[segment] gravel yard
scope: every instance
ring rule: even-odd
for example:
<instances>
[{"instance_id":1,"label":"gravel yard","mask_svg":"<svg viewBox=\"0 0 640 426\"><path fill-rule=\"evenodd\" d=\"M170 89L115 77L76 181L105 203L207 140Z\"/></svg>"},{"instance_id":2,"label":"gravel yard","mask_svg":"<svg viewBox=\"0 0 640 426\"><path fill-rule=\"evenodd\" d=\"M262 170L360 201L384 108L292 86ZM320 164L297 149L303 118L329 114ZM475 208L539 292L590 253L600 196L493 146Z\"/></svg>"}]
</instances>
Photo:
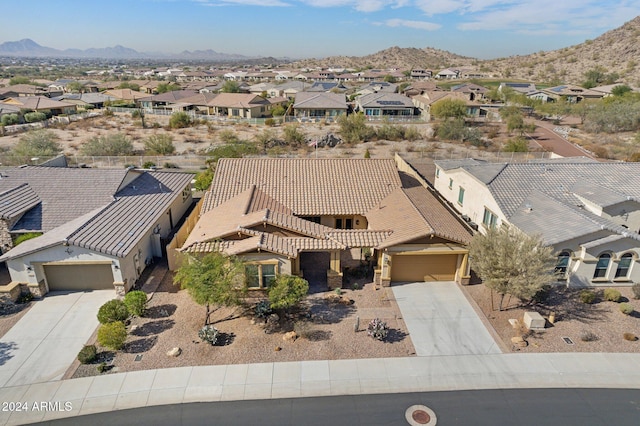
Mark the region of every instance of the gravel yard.
<instances>
[{"instance_id":1,"label":"gravel yard","mask_svg":"<svg viewBox=\"0 0 640 426\"><path fill-rule=\"evenodd\" d=\"M72 377L81 377L97 374L97 364L102 361L113 362L112 372L118 372L186 366L278 362L310 360L400 357L414 355L414 348L391 291L387 288L377 288L371 283L364 283L359 290L344 289L342 298L354 300L352 305L330 300L335 298L335 292L311 293L304 303L305 307L297 319L290 321L280 321L282 329L266 334L264 323L253 316L253 311L222 309L212 315L213 321L233 314L236 318L215 324L222 335L214 347L199 340L198 333L204 322L205 308L194 303L188 293L173 285L173 274L167 273L149 303L148 311L144 318L134 318L130 324L138 327L130 334L124 349L116 353L106 352L100 360L91 364L79 365ZM388 324L390 331L387 340L383 342L375 340L366 334L367 322L378 316ZM302 335L294 341L283 341L284 333L294 329L294 322L301 322L306 325L295 327ZM177 357L167 357L167 351L179 346L183 352ZM354 329L358 316L360 321L359 331L355 333Z\"/></svg>"},{"instance_id":2,"label":"gravel yard","mask_svg":"<svg viewBox=\"0 0 640 426\"><path fill-rule=\"evenodd\" d=\"M524 307L516 306L518 302L514 297L504 311L498 311L499 295L494 293L494 310L491 304L491 291L482 284L461 287L475 301L506 346L513 351L530 352L640 352L640 341L628 341L623 338L623 333L631 333L640 337L640 300L633 299L631 287L615 287L622 293L622 300L632 305L635 311L629 316L620 312L620 303L602 300L602 289L597 290L598 296L594 304L583 304L579 298L580 289L568 289L562 285L552 289L547 300L543 303ZM548 319L544 330L534 332L524 338L529 344L525 347L518 347L511 342L512 337L522 334L521 330L516 329L509 323L509 319L522 319L526 311L537 311L546 319L553 312L555 316L554 324L550 324ZM562 338L567 337L574 343L568 344ZM505 305L509 297L505 296Z\"/></svg>"}]
</instances>

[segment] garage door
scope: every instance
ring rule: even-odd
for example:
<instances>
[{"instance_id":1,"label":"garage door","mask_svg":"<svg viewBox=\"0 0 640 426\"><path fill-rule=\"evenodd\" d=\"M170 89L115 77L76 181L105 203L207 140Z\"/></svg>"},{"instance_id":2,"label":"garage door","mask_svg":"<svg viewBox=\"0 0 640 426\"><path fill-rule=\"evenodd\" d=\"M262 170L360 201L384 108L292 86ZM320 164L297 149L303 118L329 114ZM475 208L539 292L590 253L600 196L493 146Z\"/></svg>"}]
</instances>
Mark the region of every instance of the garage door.
<instances>
[{"instance_id":1,"label":"garage door","mask_svg":"<svg viewBox=\"0 0 640 426\"><path fill-rule=\"evenodd\" d=\"M457 255L393 255L391 263L391 281L407 281L411 282L422 281L451 281L455 279L455 275L457 263Z\"/></svg>"},{"instance_id":2,"label":"garage door","mask_svg":"<svg viewBox=\"0 0 640 426\"><path fill-rule=\"evenodd\" d=\"M74 264L70 265L57 264L55 265L44 265L44 271L46 276L50 291L62 290L71 291L95 290L104 289L114 289L114 280L111 268L111 264Z\"/></svg>"}]
</instances>

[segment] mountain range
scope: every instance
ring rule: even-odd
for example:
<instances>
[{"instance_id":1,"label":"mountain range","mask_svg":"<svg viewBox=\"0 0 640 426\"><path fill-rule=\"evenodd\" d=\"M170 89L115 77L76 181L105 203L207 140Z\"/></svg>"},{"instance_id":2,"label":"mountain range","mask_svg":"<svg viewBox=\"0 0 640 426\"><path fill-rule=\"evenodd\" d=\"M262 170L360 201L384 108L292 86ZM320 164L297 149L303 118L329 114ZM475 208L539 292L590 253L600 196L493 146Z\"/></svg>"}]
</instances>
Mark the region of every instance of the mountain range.
<instances>
[{"instance_id":1,"label":"mountain range","mask_svg":"<svg viewBox=\"0 0 640 426\"><path fill-rule=\"evenodd\" d=\"M190 51L186 50L176 54L154 53L139 52L133 49L118 45L113 47L81 49L67 49L61 50L43 46L30 39L24 39L17 41L9 41L0 44L0 56L27 57L84 58L127 59L172 59L195 60L222 61L233 61L255 59L250 57L236 54L229 54L217 52L211 49Z\"/></svg>"}]
</instances>

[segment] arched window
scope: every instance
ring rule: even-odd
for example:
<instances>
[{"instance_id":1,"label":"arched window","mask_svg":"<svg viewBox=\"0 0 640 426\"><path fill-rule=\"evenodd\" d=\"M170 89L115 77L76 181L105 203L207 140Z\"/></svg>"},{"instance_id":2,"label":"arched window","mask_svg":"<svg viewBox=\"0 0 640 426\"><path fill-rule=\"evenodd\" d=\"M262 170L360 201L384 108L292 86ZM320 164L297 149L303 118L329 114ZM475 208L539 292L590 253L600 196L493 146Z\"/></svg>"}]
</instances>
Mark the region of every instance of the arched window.
<instances>
[{"instance_id":1,"label":"arched window","mask_svg":"<svg viewBox=\"0 0 640 426\"><path fill-rule=\"evenodd\" d=\"M611 257L611 255L607 253L603 253L605 254L600 255L597 262L593 278L606 278L607 272Z\"/></svg>"},{"instance_id":2,"label":"arched window","mask_svg":"<svg viewBox=\"0 0 640 426\"><path fill-rule=\"evenodd\" d=\"M628 277L629 272L631 264L633 257L631 253L626 253L621 256L615 275L615 278L624 278Z\"/></svg>"},{"instance_id":3,"label":"arched window","mask_svg":"<svg viewBox=\"0 0 640 426\"><path fill-rule=\"evenodd\" d=\"M558 255L557 262L555 269L555 273L558 275L563 276L565 275L569 264L571 253L568 251L564 250Z\"/></svg>"}]
</instances>

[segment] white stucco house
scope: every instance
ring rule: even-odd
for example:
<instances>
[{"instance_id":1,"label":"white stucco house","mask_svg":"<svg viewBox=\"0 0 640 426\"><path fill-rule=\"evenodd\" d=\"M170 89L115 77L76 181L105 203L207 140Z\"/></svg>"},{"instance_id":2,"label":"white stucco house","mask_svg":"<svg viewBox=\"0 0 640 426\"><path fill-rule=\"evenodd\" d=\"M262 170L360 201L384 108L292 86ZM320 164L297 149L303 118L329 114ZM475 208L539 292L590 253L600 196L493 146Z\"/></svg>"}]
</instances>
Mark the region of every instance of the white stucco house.
<instances>
[{"instance_id":1,"label":"white stucco house","mask_svg":"<svg viewBox=\"0 0 640 426\"><path fill-rule=\"evenodd\" d=\"M558 257L557 269L563 282L575 286L629 285L640 280L640 184L640 163L604 163L584 158L565 158L524 163L489 163L473 159L436 161L434 187L466 219L477 224L481 233L488 227L505 225L514 226L526 233L540 235L545 243L553 247Z\"/></svg>"},{"instance_id":2,"label":"white stucco house","mask_svg":"<svg viewBox=\"0 0 640 426\"><path fill-rule=\"evenodd\" d=\"M115 289L114 293L123 294L132 288L146 266L156 257L162 257L164 242L192 204L191 186L192 174L134 170L108 170L54 167L24 167L3 169L0 181L0 235L3 253L0 262L6 262L11 278L10 288L1 289L6 292L15 292L16 288L28 289L34 295L41 296L52 290L81 291L96 289ZM26 233L36 233L41 235L13 246L14 237Z\"/></svg>"}]
</instances>

